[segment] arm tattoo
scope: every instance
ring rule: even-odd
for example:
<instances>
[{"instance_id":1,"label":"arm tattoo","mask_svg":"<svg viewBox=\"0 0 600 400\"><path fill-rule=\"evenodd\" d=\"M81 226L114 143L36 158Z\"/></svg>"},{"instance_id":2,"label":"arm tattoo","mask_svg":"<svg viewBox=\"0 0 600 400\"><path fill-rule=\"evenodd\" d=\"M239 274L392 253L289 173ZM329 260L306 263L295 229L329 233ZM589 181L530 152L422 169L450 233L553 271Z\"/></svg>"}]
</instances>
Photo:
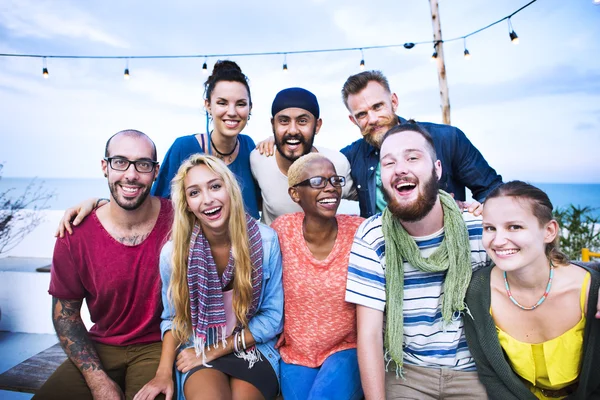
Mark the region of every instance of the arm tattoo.
<instances>
[{"instance_id":1,"label":"arm tattoo","mask_svg":"<svg viewBox=\"0 0 600 400\"><path fill-rule=\"evenodd\" d=\"M83 372L88 371L103 370L102 365L84 324L80 316L81 300L64 300L53 297L52 301L53 311L53 323L62 347L67 355L76 366Z\"/></svg>"},{"instance_id":2,"label":"arm tattoo","mask_svg":"<svg viewBox=\"0 0 600 400\"><path fill-rule=\"evenodd\" d=\"M121 243L128 246L134 246L139 244L142 242L149 236L150 232L140 235L136 235L120 237L117 237L117 240Z\"/></svg>"}]
</instances>

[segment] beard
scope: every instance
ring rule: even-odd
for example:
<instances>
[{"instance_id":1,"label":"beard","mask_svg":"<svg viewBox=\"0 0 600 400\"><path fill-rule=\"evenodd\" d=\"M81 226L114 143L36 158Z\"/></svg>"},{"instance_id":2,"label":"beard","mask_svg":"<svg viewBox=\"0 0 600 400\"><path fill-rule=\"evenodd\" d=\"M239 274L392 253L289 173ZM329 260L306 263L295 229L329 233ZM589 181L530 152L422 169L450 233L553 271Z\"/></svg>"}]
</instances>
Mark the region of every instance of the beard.
<instances>
[{"instance_id":1,"label":"beard","mask_svg":"<svg viewBox=\"0 0 600 400\"><path fill-rule=\"evenodd\" d=\"M422 185L423 190L419 194L416 200L409 204L402 204L398 201L386 191L384 189L384 196L388 203L388 207L393 216L404 222L417 222L423 219L433 208L437 200L439 191L439 185L435 170L433 167L430 178ZM396 180L392 186L393 187L397 184L398 180Z\"/></svg>"},{"instance_id":2,"label":"beard","mask_svg":"<svg viewBox=\"0 0 600 400\"><path fill-rule=\"evenodd\" d=\"M134 210L140 207L144 202L148 196L150 192L150 186L146 186L140 185L136 183L131 183L127 182L125 183L132 186L136 185L142 188L141 193L137 197L130 200L121 198L117 186L119 184L123 182L118 181L116 182L109 182L109 187L111 195L117 205L124 209L129 211Z\"/></svg>"},{"instance_id":3,"label":"beard","mask_svg":"<svg viewBox=\"0 0 600 400\"><path fill-rule=\"evenodd\" d=\"M391 114L380 118L376 125L369 125L361 132L365 141L376 148L380 148L381 141L386 133L393 127L398 124L398 120L395 114ZM375 130L380 127L383 127L383 129Z\"/></svg>"},{"instance_id":4,"label":"beard","mask_svg":"<svg viewBox=\"0 0 600 400\"><path fill-rule=\"evenodd\" d=\"M312 133L311 137L307 140L302 134L285 134L279 141L277 136L274 131L274 139L277 150L280 155L292 163L302 156L310 153L312 149L316 132L316 125ZM301 147L301 153L295 152L291 154L286 154L283 149L284 143L289 139L294 139L298 140Z\"/></svg>"}]
</instances>

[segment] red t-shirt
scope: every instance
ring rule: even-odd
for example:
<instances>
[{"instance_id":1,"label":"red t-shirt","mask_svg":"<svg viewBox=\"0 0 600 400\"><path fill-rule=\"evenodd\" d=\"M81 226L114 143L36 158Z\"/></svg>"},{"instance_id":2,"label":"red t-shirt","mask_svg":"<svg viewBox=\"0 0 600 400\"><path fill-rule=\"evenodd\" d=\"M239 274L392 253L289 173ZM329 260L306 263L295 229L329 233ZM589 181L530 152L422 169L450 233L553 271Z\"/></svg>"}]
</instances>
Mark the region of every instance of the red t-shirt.
<instances>
[{"instance_id":1,"label":"red t-shirt","mask_svg":"<svg viewBox=\"0 0 600 400\"><path fill-rule=\"evenodd\" d=\"M90 339L105 344L119 346L156 342L161 340L160 325L162 308L161 295L161 281L159 271L159 257L162 246L167 241L172 221L172 207L170 201L160 198L161 208L156 222L149 236L140 244L133 246L127 246L114 239L105 229L100 222L95 211L78 226L74 228L74 234L57 239L54 251L49 292L54 297L67 300L80 300L85 298L94 325L89 332Z\"/></svg>"}]
</instances>

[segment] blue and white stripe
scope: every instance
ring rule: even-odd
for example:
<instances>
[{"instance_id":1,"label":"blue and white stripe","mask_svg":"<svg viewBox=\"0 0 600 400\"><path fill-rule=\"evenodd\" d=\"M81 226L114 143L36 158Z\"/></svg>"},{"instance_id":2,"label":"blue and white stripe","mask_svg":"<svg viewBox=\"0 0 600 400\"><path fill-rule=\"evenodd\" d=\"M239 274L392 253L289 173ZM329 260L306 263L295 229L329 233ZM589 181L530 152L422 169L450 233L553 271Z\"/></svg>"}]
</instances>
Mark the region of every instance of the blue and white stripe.
<instances>
[{"instance_id":1,"label":"blue and white stripe","mask_svg":"<svg viewBox=\"0 0 600 400\"><path fill-rule=\"evenodd\" d=\"M458 370L475 370L475 365L468 349L464 334L462 318L459 314L450 324L444 324L441 313L445 272L428 273L417 270L404 260L404 362L424 367L446 367ZM349 262L346 295L346 301L385 312L386 297L385 262L385 241L383 236L381 214L377 214L362 223L355 235ZM462 213L469 233L473 271L490 264L481 240L482 230L481 220L468 213ZM431 235L414 238L423 257L428 257L437 249L443 240L444 234L443 229Z\"/></svg>"}]
</instances>

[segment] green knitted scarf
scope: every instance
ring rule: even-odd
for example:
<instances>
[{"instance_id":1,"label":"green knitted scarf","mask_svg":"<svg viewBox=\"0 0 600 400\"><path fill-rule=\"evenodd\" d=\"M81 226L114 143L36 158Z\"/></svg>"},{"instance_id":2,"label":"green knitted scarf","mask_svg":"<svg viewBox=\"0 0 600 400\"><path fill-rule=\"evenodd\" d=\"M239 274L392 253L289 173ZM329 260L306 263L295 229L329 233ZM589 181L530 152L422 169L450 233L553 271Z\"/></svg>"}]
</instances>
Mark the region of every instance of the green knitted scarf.
<instances>
[{"instance_id":1,"label":"green knitted scarf","mask_svg":"<svg viewBox=\"0 0 600 400\"><path fill-rule=\"evenodd\" d=\"M442 303L442 316L445 323L449 323L455 311L461 311L466 308L464 300L471 276L472 271L468 231L461 212L453 198L447 193L440 189L439 194L444 216L444 238L440 246L426 259L422 257L415 241L405 230L399 220L392 215L388 208L383 211L382 227L385 240L386 264L385 274L386 282L386 323L385 338L386 360L396 362L397 372L401 375L403 358L403 309L404 287L404 260L417 269L424 272L433 272L448 271L444 283L444 293Z\"/></svg>"}]
</instances>

